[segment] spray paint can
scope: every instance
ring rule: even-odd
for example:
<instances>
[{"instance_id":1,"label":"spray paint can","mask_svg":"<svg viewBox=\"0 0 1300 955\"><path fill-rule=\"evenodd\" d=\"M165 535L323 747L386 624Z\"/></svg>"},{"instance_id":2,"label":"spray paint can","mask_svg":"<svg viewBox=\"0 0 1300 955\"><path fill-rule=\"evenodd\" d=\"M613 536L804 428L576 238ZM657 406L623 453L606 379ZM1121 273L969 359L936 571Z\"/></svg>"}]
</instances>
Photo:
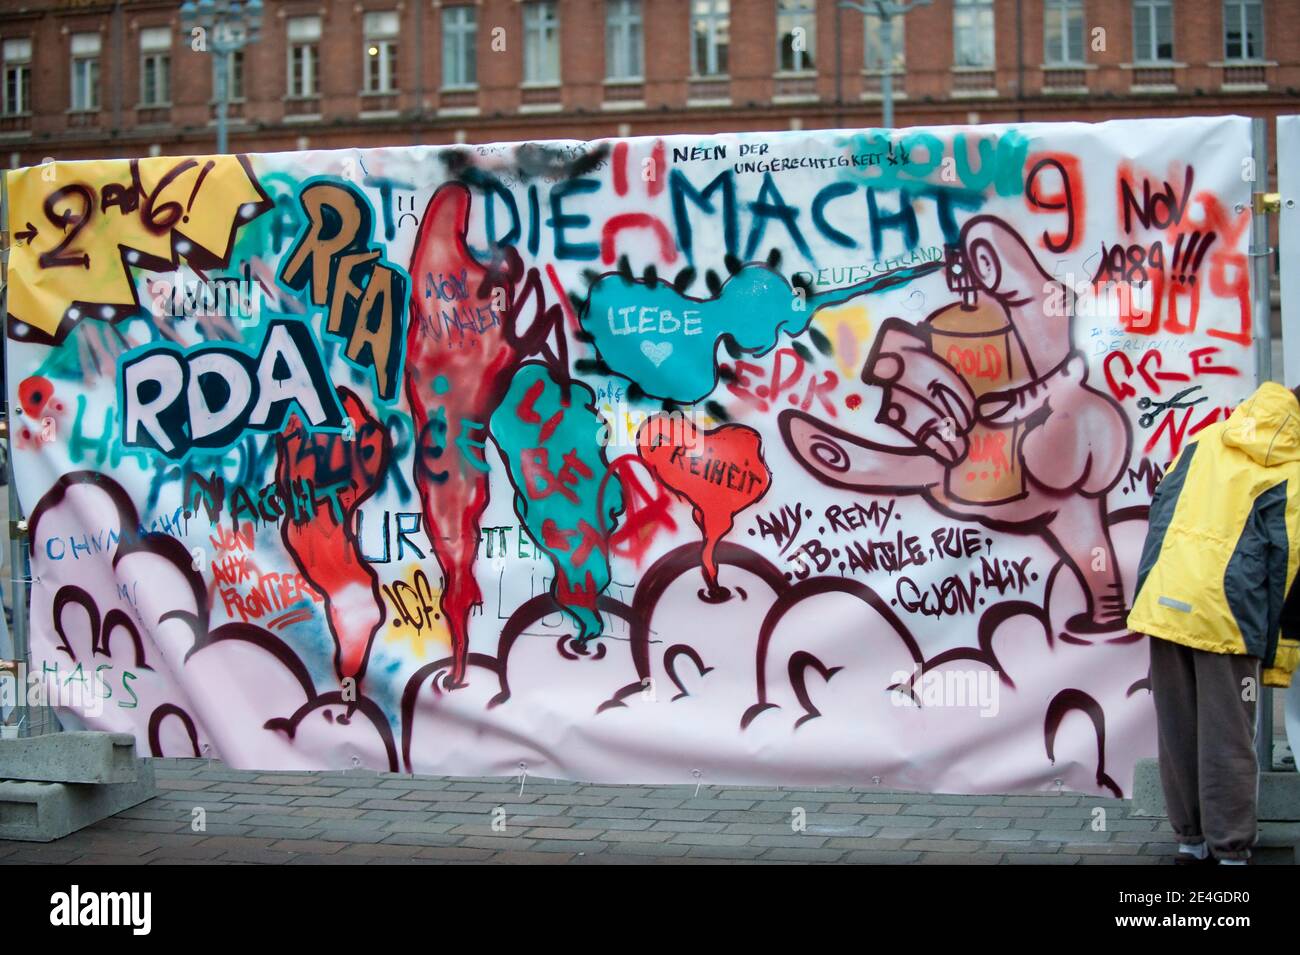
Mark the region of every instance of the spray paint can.
<instances>
[{"instance_id":1,"label":"spray paint can","mask_svg":"<svg viewBox=\"0 0 1300 955\"><path fill-rule=\"evenodd\" d=\"M926 321L931 330L931 343L935 354L951 366L969 386L977 401L984 394L1006 389L1024 377L1027 363L1007 311L999 303L980 291L960 249L948 247L946 266L949 286L961 299L932 313ZM1019 499L1026 493L1020 450L1023 428L1022 424L996 425L977 421L968 433L969 451L947 472L946 487L948 497L974 504L997 504Z\"/></svg>"}]
</instances>

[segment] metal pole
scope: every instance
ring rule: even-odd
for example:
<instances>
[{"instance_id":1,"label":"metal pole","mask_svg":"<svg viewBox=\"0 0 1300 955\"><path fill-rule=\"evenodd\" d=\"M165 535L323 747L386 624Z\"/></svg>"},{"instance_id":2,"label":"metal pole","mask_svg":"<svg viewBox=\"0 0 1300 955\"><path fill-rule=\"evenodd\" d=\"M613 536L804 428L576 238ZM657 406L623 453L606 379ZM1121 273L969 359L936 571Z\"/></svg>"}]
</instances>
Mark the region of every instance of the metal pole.
<instances>
[{"instance_id":1,"label":"metal pole","mask_svg":"<svg viewBox=\"0 0 1300 955\"><path fill-rule=\"evenodd\" d=\"M838 0L837 10L842 7L858 11L865 17L873 15L879 19L882 60L880 74L882 101L882 127L891 130L894 125L894 113L892 71L892 64L894 48L892 30L894 16L903 17L912 10L929 4L931 0L870 0L861 3L855 0Z\"/></svg>"},{"instance_id":2,"label":"metal pole","mask_svg":"<svg viewBox=\"0 0 1300 955\"><path fill-rule=\"evenodd\" d=\"M894 114L892 72L893 49L892 26L893 14L882 10L880 17L881 26L880 30L882 50L882 59L881 84L883 111L883 128L892 129L894 125Z\"/></svg>"},{"instance_id":3,"label":"metal pole","mask_svg":"<svg viewBox=\"0 0 1300 955\"><path fill-rule=\"evenodd\" d=\"M837 3L835 7L835 100L836 106L835 124L838 129L843 126L843 99L842 28L842 16L843 4Z\"/></svg>"},{"instance_id":4,"label":"metal pole","mask_svg":"<svg viewBox=\"0 0 1300 955\"><path fill-rule=\"evenodd\" d=\"M16 677L16 708L19 736L31 735L32 715L26 701L31 669L27 590L29 575L27 548L23 546L24 535L10 532L10 564L13 626L11 630L14 658L21 664ZM6 439L8 455L7 467L8 487L8 512L11 523L20 520L21 508L16 490L12 438L12 420L10 432ZM6 384L9 370L6 366ZM7 310L7 300L4 305Z\"/></svg>"},{"instance_id":5,"label":"metal pole","mask_svg":"<svg viewBox=\"0 0 1300 955\"><path fill-rule=\"evenodd\" d=\"M123 130L123 108L125 55L124 38L125 30L122 0L115 0L111 22L111 30L113 51L112 90L111 104L112 110L112 125L114 133Z\"/></svg>"},{"instance_id":6,"label":"metal pole","mask_svg":"<svg viewBox=\"0 0 1300 955\"><path fill-rule=\"evenodd\" d=\"M15 707L18 720L18 735L30 735L31 715L27 702L27 690L30 665L27 602L27 553L22 534L9 532L12 626L11 636L15 658L21 665L17 674ZM4 246L0 253L0 333L4 338L3 356L6 391L10 381L7 302L9 278L8 271L10 234L7 174L0 175L0 233L4 238ZM8 513L11 528L21 520L20 506L16 490L13 445L13 424L6 393L4 397L8 427L6 436L8 491Z\"/></svg>"},{"instance_id":7,"label":"metal pole","mask_svg":"<svg viewBox=\"0 0 1300 955\"><path fill-rule=\"evenodd\" d=\"M1268 218L1262 211L1252 211L1251 251L1253 299L1257 376L1260 383L1272 379L1272 346L1270 293L1272 257L1268 245L1269 237ZM1268 127L1265 118L1252 118L1252 152L1255 168L1254 194L1268 192Z\"/></svg>"},{"instance_id":8,"label":"metal pole","mask_svg":"<svg viewBox=\"0 0 1300 955\"><path fill-rule=\"evenodd\" d=\"M216 117L216 154L227 154L228 137L227 118L229 97L228 72L232 52L222 43L216 50L214 77L217 116Z\"/></svg>"},{"instance_id":9,"label":"metal pole","mask_svg":"<svg viewBox=\"0 0 1300 955\"><path fill-rule=\"evenodd\" d=\"M246 0L242 4L237 0L185 0L180 9L181 31L188 39L196 35L211 35L211 45L196 48L210 51L215 58L213 65L213 97L216 110L216 154L227 154L229 150L228 137L231 78L234 54L260 39L263 11L262 0Z\"/></svg>"},{"instance_id":10,"label":"metal pole","mask_svg":"<svg viewBox=\"0 0 1300 955\"><path fill-rule=\"evenodd\" d=\"M423 54L423 46L424 28L423 24L424 4L417 1L414 5L414 17L413 34L410 43L413 52L400 55L409 56L415 65L415 109L418 115L424 116L424 82L425 58ZM644 72L644 63L642 67Z\"/></svg>"},{"instance_id":11,"label":"metal pole","mask_svg":"<svg viewBox=\"0 0 1300 955\"><path fill-rule=\"evenodd\" d=\"M1024 53L1023 9L1022 0L1016 1L1015 15L1017 48L1017 75L1016 96L1018 107L1017 120L1023 123L1024 119L1023 103L1024 95L1024 76L1025 72Z\"/></svg>"},{"instance_id":12,"label":"metal pole","mask_svg":"<svg viewBox=\"0 0 1300 955\"><path fill-rule=\"evenodd\" d=\"M1271 261L1268 218L1254 198L1267 191L1268 165L1268 128L1266 119L1256 117L1251 120L1252 146L1255 174L1252 190L1251 244L1250 253L1252 276L1254 342L1256 351L1257 384L1272 380L1272 348L1270 292L1271 286ZM1260 772L1273 770L1273 692L1261 684L1258 693L1256 751Z\"/></svg>"}]
</instances>

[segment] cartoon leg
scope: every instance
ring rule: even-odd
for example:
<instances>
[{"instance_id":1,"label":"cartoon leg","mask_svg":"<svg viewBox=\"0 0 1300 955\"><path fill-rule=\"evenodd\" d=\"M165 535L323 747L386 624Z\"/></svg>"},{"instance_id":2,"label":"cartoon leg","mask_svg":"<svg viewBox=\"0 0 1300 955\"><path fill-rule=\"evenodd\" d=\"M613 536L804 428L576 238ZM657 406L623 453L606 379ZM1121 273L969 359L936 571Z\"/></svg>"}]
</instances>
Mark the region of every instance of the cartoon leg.
<instances>
[{"instance_id":1,"label":"cartoon leg","mask_svg":"<svg viewBox=\"0 0 1300 955\"><path fill-rule=\"evenodd\" d=\"M1073 571L1083 588L1086 604L1085 610L1070 617L1066 625L1069 630L1084 634L1107 633L1124 629L1126 619L1123 586L1108 529L1104 519L1105 500L1074 496L1064 500L1044 531L1047 541Z\"/></svg>"}]
</instances>

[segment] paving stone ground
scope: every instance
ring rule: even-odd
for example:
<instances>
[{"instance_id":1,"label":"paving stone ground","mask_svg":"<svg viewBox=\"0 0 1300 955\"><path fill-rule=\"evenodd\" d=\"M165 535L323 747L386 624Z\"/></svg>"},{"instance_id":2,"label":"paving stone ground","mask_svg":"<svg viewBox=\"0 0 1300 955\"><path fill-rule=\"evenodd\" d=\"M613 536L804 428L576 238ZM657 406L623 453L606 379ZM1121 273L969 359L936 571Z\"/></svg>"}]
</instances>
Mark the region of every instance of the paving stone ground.
<instances>
[{"instance_id":1,"label":"paving stone ground","mask_svg":"<svg viewBox=\"0 0 1300 955\"><path fill-rule=\"evenodd\" d=\"M1165 820L1131 817L1128 801L1066 794L964 796L881 791L875 788L795 788L716 786L677 786L595 785L526 778L521 794L519 779L417 777L369 772L271 773L233 770L204 760L155 759L159 797L49 845L0 841L0 863L123 864L217 863L314 864L491 862L496 863L692 863L699 862L997 864L1170 864L1175 843ZM1104 831L1093 830L1097 808L1104 810ZM200 815L206 829L194 831Z\"/></svg>"}]
</instances>

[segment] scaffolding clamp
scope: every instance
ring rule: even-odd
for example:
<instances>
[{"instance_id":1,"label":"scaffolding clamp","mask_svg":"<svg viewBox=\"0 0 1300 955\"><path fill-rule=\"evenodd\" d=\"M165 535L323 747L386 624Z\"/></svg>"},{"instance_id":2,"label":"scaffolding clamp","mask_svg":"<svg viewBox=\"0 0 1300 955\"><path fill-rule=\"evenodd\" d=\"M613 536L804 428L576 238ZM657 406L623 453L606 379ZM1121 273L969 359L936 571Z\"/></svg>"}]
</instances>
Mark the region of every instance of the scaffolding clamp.
<instances>
[{"instance_id":1,"label":"scaffolding clamp","mask_svg":"<svg viewBox=\"0 0 1300 955\"><path fill-rule=\"evenodd\" d=\"M1254 213L1259 215L1280 213L1282 206L1281 194L1277 192L1254 192L1252 196L1252 209Z\"/></svg>"}]
</instances>

